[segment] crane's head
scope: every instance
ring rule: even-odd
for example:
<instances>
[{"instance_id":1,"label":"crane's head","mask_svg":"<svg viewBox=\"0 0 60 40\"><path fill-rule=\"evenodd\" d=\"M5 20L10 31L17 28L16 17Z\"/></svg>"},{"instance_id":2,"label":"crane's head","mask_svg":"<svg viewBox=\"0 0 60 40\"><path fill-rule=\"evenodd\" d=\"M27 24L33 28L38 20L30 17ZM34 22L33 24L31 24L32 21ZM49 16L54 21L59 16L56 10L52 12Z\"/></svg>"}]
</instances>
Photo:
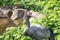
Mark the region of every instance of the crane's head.
<instances>
[{"instance_id":1,"label":"crane's head","mask_svg":"<svg viewBox=\"0 0 60 40\"><path fill-rule=\"evenodd\" d=\"M27 19L31 18L35 18L36 20L36 16L33 15L33 13L28 11L26 14L26 18L29 18Z\"/></svg>"},{"instance_id":2,"label":"crane's head","mask_svg":"<svg viewBox=\"0 0 60 40\"><path fill-rule=\"evenodd\" d=\"M28 18L33 18L37 20L43 17L45 17L45 14L44 14L40 12L31 12L29 11L26 13Z\"/></svg>"},{"instance_id":3,"label":"crane's head","mask_svg":"<svg viewBox=\"0 0 60 40\"><path fill-rule=\"evenodd\" d=\"M32 13L31 12L27 12L26 15L27 18L31 18L32 17Z\"/></svg>"}]
</instances>

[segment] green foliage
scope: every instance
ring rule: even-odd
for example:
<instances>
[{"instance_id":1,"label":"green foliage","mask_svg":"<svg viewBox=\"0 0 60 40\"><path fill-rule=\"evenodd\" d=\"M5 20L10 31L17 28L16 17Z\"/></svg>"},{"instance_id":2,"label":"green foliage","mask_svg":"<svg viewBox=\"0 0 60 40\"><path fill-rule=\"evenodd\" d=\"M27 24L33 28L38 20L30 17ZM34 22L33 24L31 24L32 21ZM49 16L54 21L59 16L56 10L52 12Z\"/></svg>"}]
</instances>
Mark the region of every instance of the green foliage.
<instances>
[{"instance_id":1,"label":"green foliage","mask_svg":"<svg viewBox=\"0 0 60 40\"><path fill-rule=\"evenodd\" d=\"M31 38L23 35L23 30L25 27L24 25L23 27L19 28L21 27L15 27L7 28L4 34L0 36L0 40L29 40Z\"/></svg>"},{"instance_id":2,"label":"green foliage","mask_svg":"<svg viewBox=\"0 0 60 40\"><path fill-rule=\"evenodd\" d=\"M36 20L33 21L33 19L31 19L31 23L34 23L43 25L47 28L52 27L53 30L56 36L56 38L55 36L56 40L60 40L60 30L59 32L60 28L60 20L59 22L60 18L60 0L19 0L21 1L17 0L2 0L4 1L0 0L0 5L10 4L11 5L20 4L18 5L22 6L22 8L35 11L41 12L45 14L46 15L42 18L38 19L38 21ZM21 34L23 29L25 28L23 27L24 28L19 29L21 28L9 28L9 30L7 29L5 33L1 36L0 35L0 40L4 40L2 39L7 40L14 40L12 39L17 40L29 40L31 38L24 36L23 35L21 39L20 36L21 35L23 34Z\"/></svg>"}]
</instances>

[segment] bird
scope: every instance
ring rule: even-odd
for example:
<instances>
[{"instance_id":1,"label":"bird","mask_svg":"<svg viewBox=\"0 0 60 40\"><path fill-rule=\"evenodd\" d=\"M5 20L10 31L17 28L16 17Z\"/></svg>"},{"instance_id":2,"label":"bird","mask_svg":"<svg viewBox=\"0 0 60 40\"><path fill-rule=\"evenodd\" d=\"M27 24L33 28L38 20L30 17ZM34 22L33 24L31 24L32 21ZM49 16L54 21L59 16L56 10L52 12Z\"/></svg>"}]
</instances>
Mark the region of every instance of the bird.
<instances>
[{"instance_id":1,"label":"bird","mask_svg":"<svg viewBox=\"0 0 60 40\"><path fill-rule=\"evenodd\" d=\"M35 17L31 15L33 13L27 12L25 18L25 23L26 25L23 33L24 33L25 36L28 36L36 40L41 40L45 39L52 40L56 40L54 38L54 34L52 29L50 28L45 28L45 27L38 24L30 25L30 23L29 19L32 17Z\"/></svg>"}]
</instances>

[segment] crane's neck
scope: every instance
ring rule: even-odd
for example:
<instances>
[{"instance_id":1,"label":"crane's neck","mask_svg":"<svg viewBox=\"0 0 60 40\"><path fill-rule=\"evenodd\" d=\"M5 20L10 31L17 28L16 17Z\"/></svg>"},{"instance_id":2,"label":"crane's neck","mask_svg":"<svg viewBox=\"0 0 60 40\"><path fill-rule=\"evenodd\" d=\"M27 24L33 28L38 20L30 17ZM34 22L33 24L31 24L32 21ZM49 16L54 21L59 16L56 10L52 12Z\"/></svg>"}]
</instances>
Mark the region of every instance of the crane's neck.
<instances>
[{"instance_id":1,"label":"crane's neck","mask_svg":"<svg viewBox=\"0 0 60 40\"><path fill-rule=\"evenodd\" d=\"M31 18L26 18L26 27L29 28L30 26L30 24L29 19Z\"/></svg>"}]
</instances>

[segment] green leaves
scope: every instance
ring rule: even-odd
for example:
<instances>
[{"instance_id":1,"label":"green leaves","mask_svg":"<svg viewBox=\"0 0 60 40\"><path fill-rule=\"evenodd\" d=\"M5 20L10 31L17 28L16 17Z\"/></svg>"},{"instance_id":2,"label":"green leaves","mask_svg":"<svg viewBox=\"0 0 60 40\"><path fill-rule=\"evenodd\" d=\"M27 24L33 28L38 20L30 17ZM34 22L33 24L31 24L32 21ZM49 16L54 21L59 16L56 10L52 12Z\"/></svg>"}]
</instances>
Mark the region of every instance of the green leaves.
<instances>
[{"instance_id":1,"label":"green leaves","mask_svg":"<svg viewBox=\"0 0 60 40\"><path fill-rule=\"evenodd\" d=\"M29 20L31 21L31 25L32 24L34 23L43 25L47 28L51 27L51 25L54 32L56 35L56 40L60 40L60 28L59 30L60 26L60 0L2 0L4 1L1 0L0 2L0 6L3 5L8 4L12 5L19 4L22 8L34 11L36 11L44 13L46 15L43 17L38 19L38 21L34 19ZM20 28L22 29L18 28L12 28L14 27L6 29L6 32L2 35L4 36L0 36L0 40L4 40L2 39L7 40L14 40L12 39L16 40L20 40L20 36L23 34L20 34L24 31L23 30L25 27ZM24 36L22 36L21 40L29 40L31 38ZM24 23L23 27L25 25Z\"/></svg>"}]
</instances>

